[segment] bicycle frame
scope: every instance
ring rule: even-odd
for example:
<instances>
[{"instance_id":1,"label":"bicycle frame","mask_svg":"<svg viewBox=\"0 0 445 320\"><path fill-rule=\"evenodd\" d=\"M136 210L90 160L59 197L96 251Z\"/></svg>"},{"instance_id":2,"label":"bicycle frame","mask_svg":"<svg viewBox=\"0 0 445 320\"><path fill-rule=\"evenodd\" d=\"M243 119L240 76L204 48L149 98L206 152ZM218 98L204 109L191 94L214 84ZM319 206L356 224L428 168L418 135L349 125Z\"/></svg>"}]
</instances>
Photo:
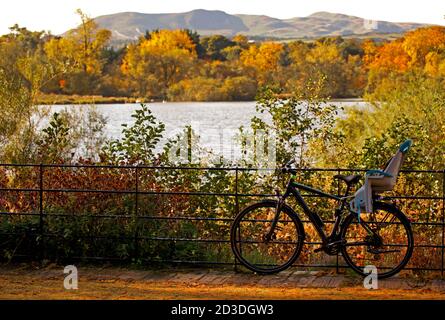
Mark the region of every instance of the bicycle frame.
<instances>
[{"instance_id":1,"label":"bicycle frame","mask_svg":"<svg viewBox=\"0 0 445 320\"><path fill-rule=\"evenodd\" d=\"M304 219L313 225L321 241L321 245L312 252L324 251L327 255L333 256L341 254L348 266L361 275L366 276L364 263L375 260L385 269L390 270L378 274L378 278L385 278L393 275L400 271L408 262L412 254L414 243L414 239L409 219L393 203L381 202L389 199L373 193L374 211L364 214L362 218L358 217L356 212L348 205L355 195L349 195L352 185L359 180L357 176L337 176L341 179L345 180L347 188L345 194L331 194L307 185L296 182L296 176L297 170L287 166L281 172L293 174L287 182L285 193L280 193L277 189L277 198L256 202L237 214L230 230L230 237L231 247L237 259L247 268L255 272L269 274L284 270L292 265L296 260L301 252L303 245L307 242L301 215L305 215ZM311 201L305 201L305 196L316 196L335 201L339 205L333 205L334 220L331 232L325 231L324 224L315 206L311 205ZM281 251L276 256L270 252L275 246L279 246L283 243L296 246L291 252L286 247L284 256ZM393 224L397 224L395 237L390 234L379 234L381 228ZM297 214L286 202L287 197L294 197L301 211ZM381 258L381 254L398 253L394 259ZM243 243L247 244L246 251L241 248ZM241 238L242 222L245 227ZM384 237L389 236L388 244ZM272 247L268 246L268 242L272 242ZM254 215L259 212L259 216ZM265 259L260 258L264 255Z\"/></svg>"},{"instance_id":2,"label":"bicycle frame","mask_svg":"<svg viewBox=\"0 0 445 320\"><path fill-rule=\"evenodd\" d=\"M266 238L266 239L270 240L276 225L278 223L280 208L284 203L286 198L293 194L297 202L302 208L304 212L308 217L310 221L314 226L318 234L322 240L323 246L324 247L329 244L335 243L342 240L336 238L340 226L342 214L347 204L347 200L354 196L348 196L350 189L350 185L348 185L344 196L334 195L323 191L294 181L294 178L291 178L288 183L284 195L280 196L275 217L272 223L271 228ZM307 191L307 192L339 201L340 205L335 209L335 222L331 234L327 235L326 234L323 229L324 223L318 214L310 209L299 190ZM374 232L361 220L360 223L369 233L373 234ZM349 209L348 212L352 212Z\"/></svg>"}]
</instances>

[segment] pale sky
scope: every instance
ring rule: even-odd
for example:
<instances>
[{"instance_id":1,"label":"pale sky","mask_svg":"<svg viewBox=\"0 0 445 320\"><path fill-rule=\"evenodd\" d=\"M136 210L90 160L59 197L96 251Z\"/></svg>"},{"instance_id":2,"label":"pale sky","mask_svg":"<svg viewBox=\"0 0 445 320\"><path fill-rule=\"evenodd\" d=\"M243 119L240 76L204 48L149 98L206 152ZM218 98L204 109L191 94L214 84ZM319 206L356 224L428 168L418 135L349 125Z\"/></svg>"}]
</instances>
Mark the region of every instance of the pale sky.
<instances>
[{"instance_id":1,"label":"pale sky","mask_svg":"<svg viewBox=\"0 0 445 320\"><path fill-rule=\"evenodd\" d=\"M237 13L267 15L278 18L289 18L306 16L318 11L327 11L335 13L341 13L358 16L366 19L381 20L396 22L416 22L445 25L445 0L439 0L309 0L303 1L297 0L197 0L63 0L7 0L1 2L0 19L0 34L8 33L8 28L16 23L31 30L49 30L54 34L62 33L78 24L78 18L73 12L80 7L84 12L93 17L106 14L128 11L134 11L144 13L162 13L183 12L198 9L221 10L233 14Z\"/></svg>"}]
</instances>

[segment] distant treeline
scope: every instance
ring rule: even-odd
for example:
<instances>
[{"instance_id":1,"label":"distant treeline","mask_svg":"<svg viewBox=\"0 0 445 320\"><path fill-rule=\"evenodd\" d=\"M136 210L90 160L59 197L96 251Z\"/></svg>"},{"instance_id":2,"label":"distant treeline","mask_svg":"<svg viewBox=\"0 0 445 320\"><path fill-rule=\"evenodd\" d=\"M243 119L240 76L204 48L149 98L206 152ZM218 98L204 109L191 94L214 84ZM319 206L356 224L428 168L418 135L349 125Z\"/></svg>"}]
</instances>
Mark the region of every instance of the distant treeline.
<instances>
[{"instance_id":1,"label":"distant treeline","mask_svg":"<svg viewBox=\"0 0 445 320\"><path fill-rule=\"evenodd\" d=\"M335 98L360 97L365 93L372 93L395 74L405 73L414 68L434 77L445 75L445 27L424 28L409 32L402 38L387 42L337 37L326 37L311 42L295 41L290 42L254 41L240 34L230 39L221 35L201 36L192 30L160 30L148 31L137 42L118 49L110 46L111 31L98 28L95 22L79 10L81 22L79 27L70 31L63 36L56 36L43 32L34 32L18 26L11 27L11 33L0 37L0 70L17 81L24 82L35 91L37 98L41 93L48 94L140 98L185 101L253 100L259 89L266 86L278 88L283 95L304 89L309 80L323 78L325 82L323 95Z\"/></svg>"}]
</instances>

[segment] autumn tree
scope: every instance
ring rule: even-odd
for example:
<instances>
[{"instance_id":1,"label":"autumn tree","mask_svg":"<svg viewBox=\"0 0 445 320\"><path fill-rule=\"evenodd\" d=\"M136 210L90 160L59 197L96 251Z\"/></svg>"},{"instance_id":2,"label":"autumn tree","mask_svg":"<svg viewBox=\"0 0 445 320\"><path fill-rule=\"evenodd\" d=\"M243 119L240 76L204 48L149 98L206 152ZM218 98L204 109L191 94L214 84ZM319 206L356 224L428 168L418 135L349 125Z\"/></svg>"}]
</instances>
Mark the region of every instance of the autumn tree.
<instances>
[{"instance_id":1,"label":"autumn tree","mask_svg":"<svg viewBox=\"0 0 445 320\"><path fill-rule=\"evenodd\" d=\"M49 35L44 32L33 32L14 24L9 34L0 37L0 148L0 157L10 161L23 161L29 158L31 154L30 150L35 140L38 123L45 112L36 108L36 99L43 86L58 74L51 66L43 50L45 40Z\"/></svg>"},{"instance_id":2,"label":"autumn tree","mask_svg":"<svg viewBox=\"0 0 445 320\"><path fill-rule=\"evenodd\" d=\"M192 40L186 32L178 30L161 30L151 33L150 39L142 39L139 43L129 46L121 67L122 71L137 83L140 95L165 98L168 88L173 84L184 78L190 71L193 64L197 58L194 44Z\"/></svg>"},{"instance_id":3,"label":"autumn tree","mask_svg":"<svg viewBox=\"0 0 445 320\"><path fill-rule=\"evenodd\" d=\"M230 43L221 50L221 54L224 58L224 60L231 62L233 66L236 66L239 61L240 57L242 51L247 49L249 46L248 38L244 35L238 34L232 38Z\"/></svg>"},{"instance_id":4,"label":"autumn tree","mask_svg":"<svg viewBox=\"0 0 445 320\"><path fill-rule=\"evenodd\" d=\"M369 42L364 46L365 52L364 62L366 67L369 69L368 92L375 92L379 87L390 85L392 80L388 80L397 75L402 76L407 72L424 72L432 76L436 76L445 75L445 27L434 26L434 27L421 28L407 33L404 37L378 46Z\"/></svg>"},{"instance_id":5,"label":"autumn tree","mask_svg":"<svg viewBox=\"0 0 445 320\"><path fill-rule=\"evenodd\" d=\"M256 81L245 76L228 77L224 79L207 78L205 77L199 76L189 79L184 79L173 85L169 88L168 93L169 100L178 101L224 101L231 100L236 101L253 100L257 91L257 85Z\"/></svg>"},{"instance_id":6,"label":"autumn tree","mask_svg":"<svg viewBox=\"0 0 445 320\"><path fill-rule=\"evenodd\" d=\"M43 49L46 39L49 35L42 31L38 32L30 31L25 28L15 25L10 28L10 33L0 37L0 68L7 74L22 77L27 84L27 88L31 91L32 94L36 94L46 82L54 75L55 71L48 63L48 60L44 53Z\"/></svg>"},{"instance_id":7,"label":"autumn tree","mask_svg":"<svg viewBox=\"0 0 445 320\"><path fill-rule=\"evenodd\" d=\"M201 43L206 53L206 56L213 60L226 60L226 57L224 53L224 50L229 47L234 46L234 42L231 41L227 38L221 35L211 35L213 36L203 37Z\"/></svg>"},{"instance_id":8,"label":"autumn tree","mask_svg":"<svg viewBox=\"0 0 445 320\"><path fill-rule=\"evenodd\" d=\"M412 68L412 66L418 66L423 67L425 64L427 55L432 52L437 53L445 51L445 27L435 26L433 27L425 28L421 28L407 33L405 37L402 45L403 49L410 58L409 64Z\"/></svg>"},{"instance_id":9,"label":"autumn tree","mask_svg":"<svg viewBox=\"0 0 445 320\"><path fill-rule=\"evenodd\" d=\"M198 32L188 29L184 29L183 31L185 31L188 35L192 41L195 46L195 50L199 59L201 59L205 58L206 54L206 50L203 46L201 42L201 37L198 33Z\"/></svg>"},{"instance_id":10,"label":"autumn tree","mask_svg":"<svg viewBox=\"0 0 445 320\"><path fill-rule=\"evenodd\" d=\"M250 75L253 77L257 77L260 85L263 85L269 83L273 83L278 73L282 66L282 61L284 50L284 45L279 43L271 42L266 42L259 45L253 45L241 52L241 56L240 57L241 61L245 67L251 70Z\"/></svg>"},{"instance_id":11,"label":"autumn tree","mask_svg":"<svg viewBox=\"0 0 445 320\"><path fill-rule=\"evenodd\" d=\"M347 97L360 95L365 84L365 79L362 73L362 52L354 43L347 43L339 36L334 38L323 38L313 43L307 43L300 41L293 42L288 45L288 56L291 61L290 70L287 75L286 89L289 91L302 90L307 82L311 79L316 79L322 77L326 79L322 94L325 96L342 97Z\"/></svg>"},{"instance_id":12,"label":"autumn tree","mask_svg":"<svg viewBox=\"0 0 445 320\"><path fill-rule=\"evenodd\" d=\"M77 12L82 22L78 28L71 30L62 38L54 38L46 44L46 51L49 57L63 66L71 65L80 68L83 72L93 74L100 73L104 62L101 55L111 36L111 31L104 29L100 29L94 20L78 9Z\"/></svg>"},{"instance_id":13,"label":"autumn tree","mask_svg":"<svg viewBox=\"0 0 445 320\"><path fill-rule=\"evenodd\" d=\"M404 39L399 39L394 41L384 44L378 47L372 44L368 44L365 48L365 61L367 61L367 67L371 70L379 70L383 72L403 72L407 70L410 64L410 57L406 52L403 47Z\"/></svg>"},{"instance_id":14,"label":"autumn tree","mask_svg":"<svg viewBox=\"0 0 445 320\"><path fill-rule=\"evenodd\" d=\"M426 73L432 76L445 76L445 28L443 27L436 26L434 27L417 29L407 35L404 44L404 48L411 59L410 66L423 68Z\"/></svg>"},{"instance_id":15,"label":"autumn tree","mask_svg":"<svg viewBox=\"0 0 445 320\"><path fill-rule=\"evenodd\" d=\"M106 47L111 37L111 31L104 29L100 29L94 20L93 20L79 9L75 12L80 16L81 23L78 27L70 31L62 37L54 37L45 44L45 51L51 64L65 73L70 73L65 79L57 79L63 81L61 87L67 86L68 93L85 93L93 87L95 78L101 74L105 61L103 57L103 51Z\"/></svg>"},{"instance_id":16,"label":"autumn tree","mask_svg":"<svg viewBox=\"0 0 445 320\"><path fill-rule=\"evenodd\" d=\"M238 34L232 38L232 40L235 44L240 46L240 47L244 48L244 49L248 47L249 42L248 37L242 34Z\"/></svg>"}]
</instances>

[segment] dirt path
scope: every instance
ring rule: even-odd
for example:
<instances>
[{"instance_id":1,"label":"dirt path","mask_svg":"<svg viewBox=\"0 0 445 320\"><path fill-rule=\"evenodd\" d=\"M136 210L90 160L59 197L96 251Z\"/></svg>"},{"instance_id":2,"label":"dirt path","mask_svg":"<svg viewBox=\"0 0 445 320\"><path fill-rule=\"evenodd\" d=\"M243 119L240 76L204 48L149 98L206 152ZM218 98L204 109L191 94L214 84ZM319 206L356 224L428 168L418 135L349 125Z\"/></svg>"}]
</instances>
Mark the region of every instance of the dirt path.
<instances>
[{"instance_id":1,"label":"dirt path","mask_svg":"<svg viewBox=\"0 0 445 320\"><path fill-rule=\"evenodd\" d=\"M201 269L190 269L161 271L149 270L139 271L115 268L78 268L79 277L78 290L66 290L63 286L64 276L62 267L54 267L42 269L31 269L27 267L2 267L0 269L0 299L7 299L441 299L445 299L445 280L436 280L421 281L407 278L397 278L379 281L379 290L370 290L364 289L360 278L342 275L328 275L318 272L284 272L274 276L262 276L250 274L236 273L231 270L226 271Z\"/></svg>"}]
</instances>

